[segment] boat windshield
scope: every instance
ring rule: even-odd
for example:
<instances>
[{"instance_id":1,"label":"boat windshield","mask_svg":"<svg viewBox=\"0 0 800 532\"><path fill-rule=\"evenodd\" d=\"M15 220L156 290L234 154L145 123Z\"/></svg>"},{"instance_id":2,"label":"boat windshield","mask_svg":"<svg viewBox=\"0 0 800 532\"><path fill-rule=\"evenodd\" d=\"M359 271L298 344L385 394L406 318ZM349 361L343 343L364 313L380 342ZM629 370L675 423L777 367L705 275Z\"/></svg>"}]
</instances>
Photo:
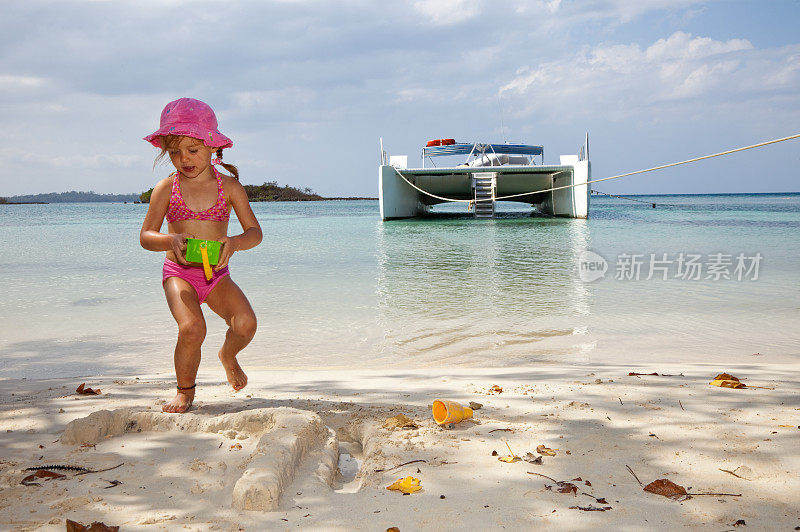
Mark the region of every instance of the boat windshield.
<instances>
[{"instance_id":1,"label":"boat windshield","mask_svg":"<svg viewBox=\"0 0 800 532\"><path fill-rule=\"evenodd\" d=\"M503 154L508 155L516 155L529 156L531 159L531 164L533 156L543 156L543 147L539 146L519 144L492 144L470 143L455 143L455 144L436 146L427 146L422 148L422 159L424 168L426 158L457 155L467 155L467 160L465 164L469 164L470 160L487 156L495 156Z\"/></svg>"}]
</instances>

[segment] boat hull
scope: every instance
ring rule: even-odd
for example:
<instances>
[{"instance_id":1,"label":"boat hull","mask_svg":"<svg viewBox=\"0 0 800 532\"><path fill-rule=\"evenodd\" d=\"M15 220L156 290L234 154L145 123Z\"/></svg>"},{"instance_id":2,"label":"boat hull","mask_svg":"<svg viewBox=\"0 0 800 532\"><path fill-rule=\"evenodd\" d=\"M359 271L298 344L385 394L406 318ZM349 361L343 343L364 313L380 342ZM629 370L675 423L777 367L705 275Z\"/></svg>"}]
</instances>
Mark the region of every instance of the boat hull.
<instances>
[{"instance_id":1,"label":"boat hull","mask_svg":"<svg viewBox=\"0 0 800 532\"><path fill-rule=\"evenodd\" d=\"M503 201L514 201L532 204L548 215L587 219L590 193L588 182L591 176L590 161L575 161L570 164L543 166L511 166L398 169L390 165L380 165L379 170L379 193L381 220L401 219L423 215L434 205L446 202L443 198L469 201L474 198L473 174L490 172L495 174L496 197L518 195ZM548 190L556 187L568 187L558 190ZM428 193L419 192L414 186Z\"/></svg>"}]
</instances>

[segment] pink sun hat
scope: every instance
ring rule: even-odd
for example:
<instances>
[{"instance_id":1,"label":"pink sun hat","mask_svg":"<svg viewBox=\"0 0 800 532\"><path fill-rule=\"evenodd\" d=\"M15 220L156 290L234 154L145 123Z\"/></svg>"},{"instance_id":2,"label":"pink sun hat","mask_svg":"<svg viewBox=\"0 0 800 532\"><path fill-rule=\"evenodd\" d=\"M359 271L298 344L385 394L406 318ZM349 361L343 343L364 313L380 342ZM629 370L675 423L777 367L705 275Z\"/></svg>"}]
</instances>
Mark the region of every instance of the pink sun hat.
<instances>
[{"instance_id":1,"label":"pink sun hat","mask_svg":"<svg viewBox=\"0 0 800 532\"><path fill-rule=\"evenodd\" d=\"M156 147L161 148L160 137L168 135L178 135L192 137L203 141L206 146L216 148L230 148L234 144L228 137L220 133L218 129L218 123L214 111L205 103L199 100L191 98L181 98L167 104L161 113L159 130L143 138Z\"/></svg>"}]
</instances>

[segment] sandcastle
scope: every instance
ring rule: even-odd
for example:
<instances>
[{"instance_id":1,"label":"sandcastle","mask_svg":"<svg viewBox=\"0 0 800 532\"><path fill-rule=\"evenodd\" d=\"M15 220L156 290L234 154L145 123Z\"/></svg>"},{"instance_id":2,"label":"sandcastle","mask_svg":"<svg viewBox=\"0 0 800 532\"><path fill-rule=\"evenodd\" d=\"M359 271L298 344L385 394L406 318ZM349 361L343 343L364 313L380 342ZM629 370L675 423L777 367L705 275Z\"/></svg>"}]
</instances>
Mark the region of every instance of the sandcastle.
<instances>
[{"instance_id":1,"label":"sandcastle","mask_svg":"<svg viewBox=\"0 0 800 532\"><path fill-rule=\"evenodd\" d=\"M139 432L169 432L225 434L232 433L257 438L257 442L249 456L244 459L245 469L234 485L231 505L234 509L243 510L272 511L277 509L281 498L288 485L292 483L301 464L311 469L303 480L304 490L320 489L330 491L338 473L339 442L336 433L324 424L320 416L315 413L286 407L257 409L214 416L206 416L190 413L179 415L130 409L102 410L70 422L66 427L60 440L65 445L93 445L105 438Z\"/></svg>"}]
</instances>

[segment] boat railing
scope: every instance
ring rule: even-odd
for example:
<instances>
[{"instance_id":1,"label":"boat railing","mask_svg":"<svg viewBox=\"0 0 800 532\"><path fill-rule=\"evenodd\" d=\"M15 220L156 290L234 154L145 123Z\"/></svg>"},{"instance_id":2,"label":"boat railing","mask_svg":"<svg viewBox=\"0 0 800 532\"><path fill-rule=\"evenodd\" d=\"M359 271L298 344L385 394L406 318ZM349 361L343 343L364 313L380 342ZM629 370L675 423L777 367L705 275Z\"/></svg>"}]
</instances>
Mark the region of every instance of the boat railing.
<instances>
[{"instance_id":1,"label":"boat railing","mask_svg":"<svg viewBox=\"0 0 800 532\"><path fill-rule=\"evenodd\" d=\"M580 161L589 160L589 146L588 131L585 137L585 141L579 150L578 155L578 160Z\"/></svg>"},{"instance_id":2,"label":"boat railing","mask_svg":"<svg viewBox=\"0 0 800 532\"><path fill-rule=\"evenodd\" d=\"M383 144L383 140L381 136L380 139L380 164L383 165L387 165L388 163L388 157L387 153L384 148Z\"/></svg>"}]
</instances>

